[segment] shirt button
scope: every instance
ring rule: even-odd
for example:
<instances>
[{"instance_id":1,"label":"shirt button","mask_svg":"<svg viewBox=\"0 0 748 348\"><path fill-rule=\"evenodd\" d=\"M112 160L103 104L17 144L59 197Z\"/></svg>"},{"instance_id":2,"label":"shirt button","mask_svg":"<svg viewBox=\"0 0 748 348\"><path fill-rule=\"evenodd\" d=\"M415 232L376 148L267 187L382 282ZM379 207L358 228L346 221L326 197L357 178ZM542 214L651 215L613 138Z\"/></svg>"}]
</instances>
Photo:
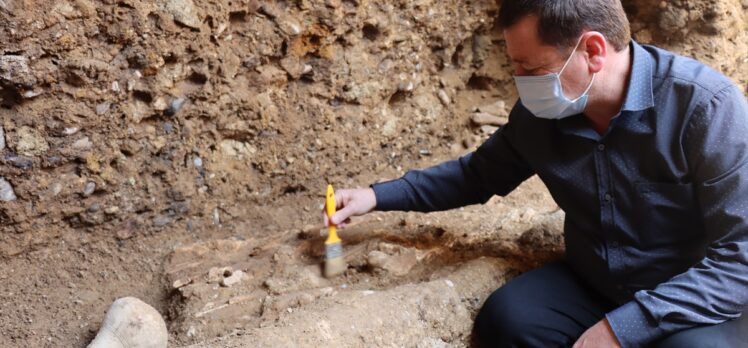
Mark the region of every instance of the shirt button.
<instances>
[{"instance_id":1,"label":"shirt button","mask_svg":"<svg viewBox=\"0 0 748 348\"><path fill-rule=\"evenodd\" d=\"M609 202L612 200L612 196L608 193L607 192L604 196L604 201Z\"/></svg>"},{"instance_id":2,"label":"shirt button","mask_svg":"<svg viewBox=\"0 0 748 348\"><path fill-rule=\"evenodd\" d=\"M604 144L598 144L597 149L600 151L604 151L606 147L605 146Z\"/></svg>"}]
</instances>

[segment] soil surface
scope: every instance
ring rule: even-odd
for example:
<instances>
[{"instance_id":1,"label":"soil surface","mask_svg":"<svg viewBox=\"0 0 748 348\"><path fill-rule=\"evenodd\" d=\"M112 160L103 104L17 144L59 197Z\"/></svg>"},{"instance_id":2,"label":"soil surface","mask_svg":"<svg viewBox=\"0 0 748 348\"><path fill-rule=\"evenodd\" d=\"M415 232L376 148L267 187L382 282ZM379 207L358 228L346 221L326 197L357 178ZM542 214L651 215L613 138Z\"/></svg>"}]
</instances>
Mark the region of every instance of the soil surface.
<instances>
[{"instance_id":1,"label":"soil surface","mask_svg":"<svg viewBox=\"0 0 748 348\"><path fill-rule=\"evenodd\" d=\"M493 26L499 5L493 0L296 0L292 1L226 0L0 0L0 260L0 347L84 347L94 337L112 300L133 295L154 306L167 319L171 346L406 346L429 347L470 346L472 318L487 295L514 275L561 256L563 215L536 177L506 197L496 197L487 204L431 214L375 213L361 218L341 233L349 269L337 279L320 277L324 235L320 217L327 182L339 188L364 186L469 153L503 123L516 95L501 33ZM742 89L748 88L748 0L690 0L664 1L624 0L636 40L694 57L731 76Z\"/></svg>"}]
</instances>

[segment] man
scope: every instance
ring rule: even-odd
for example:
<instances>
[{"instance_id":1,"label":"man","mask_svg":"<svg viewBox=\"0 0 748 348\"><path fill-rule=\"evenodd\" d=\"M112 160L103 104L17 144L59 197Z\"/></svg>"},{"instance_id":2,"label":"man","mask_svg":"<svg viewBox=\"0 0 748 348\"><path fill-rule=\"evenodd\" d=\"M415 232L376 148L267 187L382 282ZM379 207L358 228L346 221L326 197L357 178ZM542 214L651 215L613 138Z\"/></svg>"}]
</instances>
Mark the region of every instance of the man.
<instances>
[{"instance_id":1,"label":"man","mask_svg":"<svg viewBox=\"0 0 748 348\"><path fill-rule=\"evenodd\" d=\"M485 202L492 196L507 194L532 175L537 174L565 213L566 260L522 274L489 296L476 318L475 331L482 344L492 347L748 347L748 319L741 318L748 296L748 106L740 90L726 77L695 61L652 47L639 45L630 39L629 25L619 0L505 0L499 14L520 97L510 115L509 122L470 155L420 171L411 171L399 179L374 185L370 188L338 191L340 209L331 222L342 225L350 217L374 210L436 211Z\"/></svg>"}]
</instances>

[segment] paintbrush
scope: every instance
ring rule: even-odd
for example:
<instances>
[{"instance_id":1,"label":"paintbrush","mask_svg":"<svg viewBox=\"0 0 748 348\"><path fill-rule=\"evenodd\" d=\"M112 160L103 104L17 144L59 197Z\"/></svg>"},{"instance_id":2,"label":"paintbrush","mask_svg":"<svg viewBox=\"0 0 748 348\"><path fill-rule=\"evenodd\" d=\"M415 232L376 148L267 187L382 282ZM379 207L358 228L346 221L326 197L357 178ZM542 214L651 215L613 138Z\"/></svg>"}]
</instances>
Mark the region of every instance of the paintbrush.
<instances>
[{"instance_id":1,"label":"paintbrush","mask_svg":"<svg viewBox=\"0 0 748 348\"><path fill-rule=\"evenodd\" d=\"M342 242L337 233L336 225L332 223L332 217L336 211L336 204L334 192L332 185L327 185L326 202L326 210L329 223L327 240L325 242L326 257L324 271L325 277L333 277L343 273L346 269L347 265L343 255Z\"/></svg>"}]
</instances>

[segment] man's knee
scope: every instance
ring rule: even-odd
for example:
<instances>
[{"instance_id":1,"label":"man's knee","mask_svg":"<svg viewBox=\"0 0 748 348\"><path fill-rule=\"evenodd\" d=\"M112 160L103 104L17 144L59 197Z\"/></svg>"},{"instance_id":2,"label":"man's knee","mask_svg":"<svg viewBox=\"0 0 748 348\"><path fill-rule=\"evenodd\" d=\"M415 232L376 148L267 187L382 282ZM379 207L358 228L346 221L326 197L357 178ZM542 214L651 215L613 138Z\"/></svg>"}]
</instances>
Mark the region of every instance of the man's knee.
<instances>
[{"instance_id":1,"label":"man's knee","mask_svg":"<svg viewBox=\"0 0 748 348\"><path fill-rule=\"evenodd\" d=\"M591 299L588 292L578 282L567 266L557 262L523 274L512 280L489 296L476 317L474 333L478 341L487 347L557 347L570 346L575 339L602 317L607 309L607 305Z\"/></svg>"},{"instance_id":2,"label":"man's knee","mask_svg":"<svg viewBox=\"0 0 748 348\"><path fill-rule=\"evenodd\" d=\"M476 317L474 331L479 341L483 347L522 347L527 346L526 342L529 337L534 335L535 321L527 317L526 313L522 309L522 304L518 302L516 297L511 295L507 290L500 288L488 297Z\"/></svg>"}]
</instances>

